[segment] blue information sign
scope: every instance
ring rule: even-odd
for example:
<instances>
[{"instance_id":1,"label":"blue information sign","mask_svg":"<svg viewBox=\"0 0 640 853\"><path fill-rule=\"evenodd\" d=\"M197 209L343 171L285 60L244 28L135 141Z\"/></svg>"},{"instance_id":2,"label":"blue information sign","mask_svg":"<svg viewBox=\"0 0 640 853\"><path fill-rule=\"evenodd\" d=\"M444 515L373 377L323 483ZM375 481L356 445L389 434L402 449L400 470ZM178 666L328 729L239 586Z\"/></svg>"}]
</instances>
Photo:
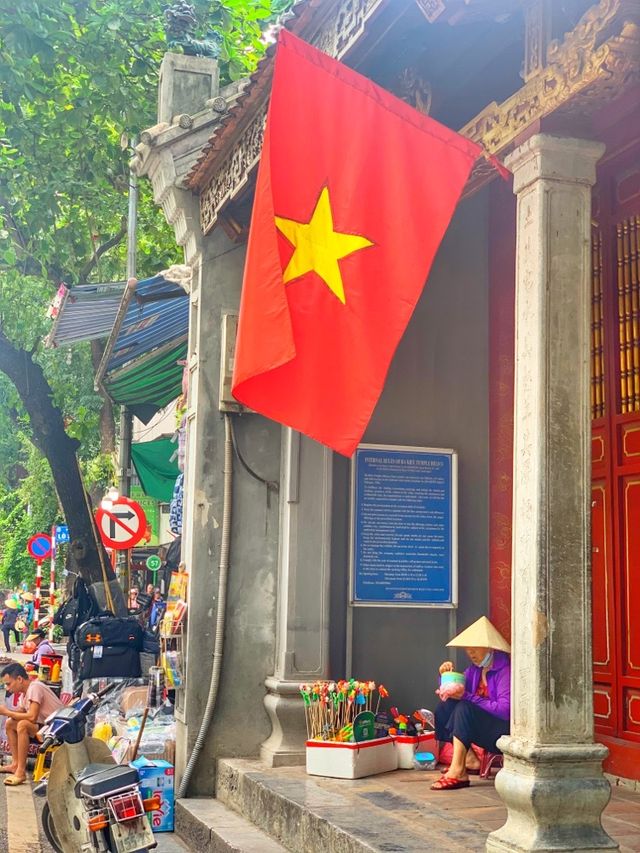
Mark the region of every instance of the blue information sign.
<instances>
[{"instance_id":1,"label":"blue information sign","mask_svg":"<svg viewBox=\"0 0 640 853\"><path fill-rule=\"evenodd\" d=\"M452 450L371 445L361 445L356 452L352 465L352 543L351 600L354 605L452 607L457 606L457 456Z\"/></svg>"},{"instance_id":2,"label":"blue information sign","mask_svg":"<svg viewBox=\"0 0 640 853\"><path fill-rule=\"evenodd\" d=\"M67 543L70 541L70 537L69 530L67 525L55 525L55 535L56 543L59 544Z\"/></svg>"}]
</instances>

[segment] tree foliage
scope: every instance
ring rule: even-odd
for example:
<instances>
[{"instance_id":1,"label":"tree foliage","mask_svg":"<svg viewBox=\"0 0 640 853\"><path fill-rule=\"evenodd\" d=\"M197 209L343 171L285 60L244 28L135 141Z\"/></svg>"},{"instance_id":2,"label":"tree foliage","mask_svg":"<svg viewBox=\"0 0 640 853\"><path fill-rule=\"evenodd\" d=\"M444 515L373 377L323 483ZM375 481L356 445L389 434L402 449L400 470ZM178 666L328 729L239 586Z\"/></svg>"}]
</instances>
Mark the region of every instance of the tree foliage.
<instances>
[{"instance_id":1,"label":"tree foliage","mask_svg":"<svg viewBox=\"0 0 640 853\"><path fill-rule=\"evenodd\" d=\"M157 73L167 43L163 27L165 0L0 0L0 333L42 366L55 405L60 409L69 436L77 440L79 456L87 470L106 471L102 460L94 461L100 449L99 422L102 399L93 391L93 368L88 345L59 350L43 349L41 342L49 327L45 310L61 281L72 284L125 278L125 234L131 141L141 130L155 123ZM13 576L13 566L20 566L26 533L35 525L45 529L60 515L47 467L25 440L31 429L16 389L0 374L0 582ZM202 32L215 31L221 40L220 70L223 84L251 71L264 49L263 31L291 0L198 0L194 3ZM138 277L146 276L181 260L173 236L153 202L147 182L140 183L138 242Z\"/></svg>"}]
</instances>

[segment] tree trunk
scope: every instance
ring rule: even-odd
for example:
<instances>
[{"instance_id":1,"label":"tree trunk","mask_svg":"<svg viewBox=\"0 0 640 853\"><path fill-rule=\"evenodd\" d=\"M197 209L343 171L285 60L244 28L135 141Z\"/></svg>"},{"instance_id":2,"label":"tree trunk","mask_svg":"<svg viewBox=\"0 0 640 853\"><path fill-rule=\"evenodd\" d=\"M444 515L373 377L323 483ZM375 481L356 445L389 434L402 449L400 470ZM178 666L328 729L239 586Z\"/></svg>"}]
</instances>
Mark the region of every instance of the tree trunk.
<instances>
[{"instance_id":1,"label":"tree trunk","mask_svg":"<svg viewBox=\"0 0 640 853\"><path fill-rule=\"evenodd\" d=\"M116 436L114 415L112 401L101 389L99 392L103 402L100 414L100 446L102 454L115 453L116 445ZM100 340L92 340L91 345L92 364L94 371L94 375L98 371L104 351L104 346Z\"/></svg>"},{"instance_id":2,"label":"tree trunk","mask_svg":"<svg viewBox=\"0 0 640 853\"><path fill-rule=\"evenodd\" d=\"M86 497L76 454L79 442L66 434L61 411L52 402L53 394L40 365L33 361L33 354L14 346L0 330L0 368L14 384L29 417L33 443L43 453L51 468L56 489L69 529L71 541L70 552L78 572L92 589L101 608L106 606L106 586L110 591L116 613L120 615L126 614L125 599L96 530L92 512Z\"/></svg>"}]
</instances>

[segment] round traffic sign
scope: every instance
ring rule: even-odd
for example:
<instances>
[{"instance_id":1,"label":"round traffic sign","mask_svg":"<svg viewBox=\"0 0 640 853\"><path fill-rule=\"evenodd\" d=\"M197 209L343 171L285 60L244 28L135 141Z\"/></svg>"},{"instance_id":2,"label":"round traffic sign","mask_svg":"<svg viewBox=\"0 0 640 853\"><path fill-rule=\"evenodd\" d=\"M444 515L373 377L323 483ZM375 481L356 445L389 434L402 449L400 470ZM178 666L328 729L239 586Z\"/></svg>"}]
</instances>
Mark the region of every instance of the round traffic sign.
<instances>
[{"instance_id":1,"label":"round traffic sign","mask_svg":"<svg viewBox=\"0 0 640 853\"><path fill-rule=\"evenodd\" d=\"M36 533L35 535L31 536L27 543L27 549L30 555L35 559L40 562L46 559L50 556L52 550L51 537L44 533Z\"/></svg>"},{"instance_id":2,"label":"round traffic sign","mask_svg":"<svg viewBox=\"0 0 640 853\"><path fill-rule=\"evenodd\" d=\"M111 509L99 508L96 512L96 521L103 543L108 547L120 550L126 550L133 547L144 537L147 524L145 513L139 503L125 497L121 497L113 502Z\"/></svg>"},{"instance_id":3,"label":"round traffic sign","mask_svg":"<svg viewBox=\"0 0 640 853\"><path fill-rule=\"evenodd\" d=\"M160 568L161 564L161 559L156 555L150 555L146 560L146 566L150 571L155 572Z\"/></svg>"}]
</instances>

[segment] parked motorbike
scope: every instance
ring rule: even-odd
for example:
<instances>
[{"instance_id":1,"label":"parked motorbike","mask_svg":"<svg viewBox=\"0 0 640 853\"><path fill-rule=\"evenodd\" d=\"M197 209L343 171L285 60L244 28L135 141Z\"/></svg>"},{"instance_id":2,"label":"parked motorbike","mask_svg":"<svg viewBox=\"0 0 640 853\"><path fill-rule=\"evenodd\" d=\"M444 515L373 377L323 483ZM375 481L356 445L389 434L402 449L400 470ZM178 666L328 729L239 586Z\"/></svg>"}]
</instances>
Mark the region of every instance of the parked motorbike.
<instances>
[{"instance_id":1,"label":"parked motorbike","mask_svg":"<svg viewBox=\"0 0 640 853\"><path fill-rule=\"evenodd\" d=\"M106 744L100 740L86 735L86 723L89 715L113 685L80 699L55 712L47 720L41 733L43 741L39 751L43 753L54 748L49 775L33 789L37 796L46 797L42 815L43 828L49 842L57 853L143 853L157 846L146 814L160 807L156 796L143 800L140 793L138 772L134 767L116 765Z\"/></svg>"}]
</instances>

